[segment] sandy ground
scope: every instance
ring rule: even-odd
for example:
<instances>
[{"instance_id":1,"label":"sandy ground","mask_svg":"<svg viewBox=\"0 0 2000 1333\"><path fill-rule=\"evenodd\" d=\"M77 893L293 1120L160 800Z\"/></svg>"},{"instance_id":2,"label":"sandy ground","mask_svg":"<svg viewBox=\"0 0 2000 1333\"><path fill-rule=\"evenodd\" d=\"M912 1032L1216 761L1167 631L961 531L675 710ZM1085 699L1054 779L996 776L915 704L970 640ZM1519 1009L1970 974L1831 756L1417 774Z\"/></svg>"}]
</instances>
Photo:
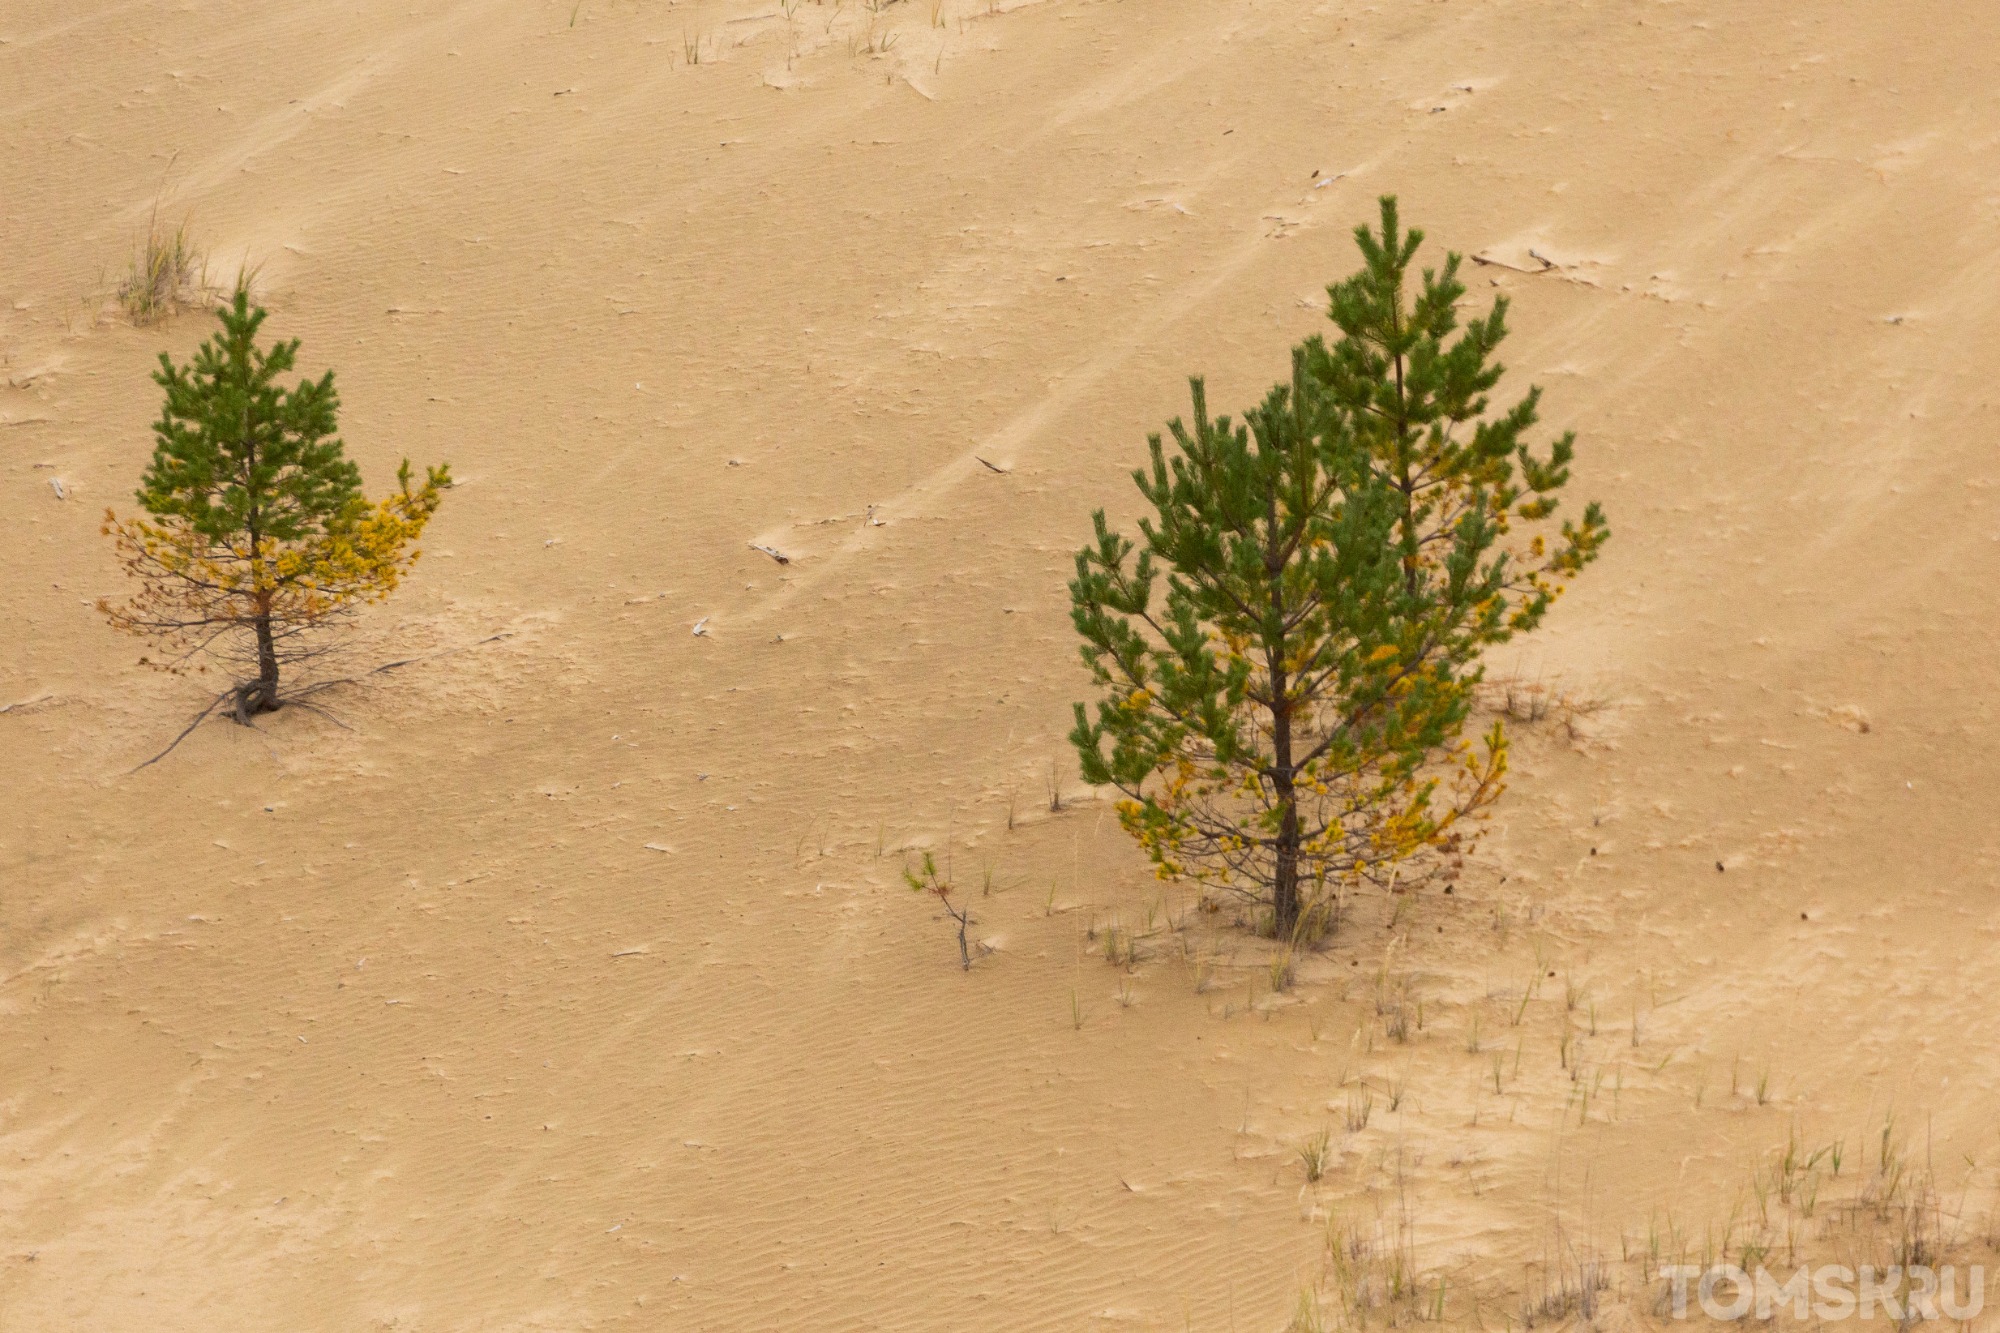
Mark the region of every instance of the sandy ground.
<instances>
[{"instance_id":1,"label":"sandy ground","mask_svg":"<svg viewBox=\"0 0 2000 1333\"><path fill-rule=\"evenodd\" d=\"M901 4L502 0L281 4L9 0L0 10L0 1184L0 1329L1279 1329L1320 1276L1327 1215L1407 1229L1423 1271L1450 1277L1452 1321L1499 1327L1564 1263L1630 1251L1651 1225L1722 1228L1786 1137L1869 1142L1891 1114L1969 1216L2000 1168L2000 845L1994 348L2000 347L2000 8L1935 1L1837 6L1754 0ZM1608 703L1577 730L1528 724L1489 842L1457 894L1366 901L1292 994L1271 995L1261 946L1156 884L1065 753L1068 702L1084 695L1062 585L1093 506L1131 515L1129 469L1200 370L1220 407L1261 395L1384 191L1515 308L1510 384L1543 383L1548 424L1581 432L1576 492L1603 500L1617 537L1544 631L1494 668ZM228 273L247 261L303 369L338 368L348 448L378 490L404 454L459 474L406 589L371 617L355 663L441 653L338 697L337 714L209 726L139 773L204 697L200 682L150 675L89 606L120 583L99 514L129 504L159 400L148 367L206 336L204 315L134 329L109 297L157 198ZM962 975L946 921L898 880L922 848L946 856L992 952ZM1101 956L1111 923L1144 936L1134 968ZM1325 1128L1333 1162L1309 1185L1296 1147Z\"/></svg>"}]
</instances>

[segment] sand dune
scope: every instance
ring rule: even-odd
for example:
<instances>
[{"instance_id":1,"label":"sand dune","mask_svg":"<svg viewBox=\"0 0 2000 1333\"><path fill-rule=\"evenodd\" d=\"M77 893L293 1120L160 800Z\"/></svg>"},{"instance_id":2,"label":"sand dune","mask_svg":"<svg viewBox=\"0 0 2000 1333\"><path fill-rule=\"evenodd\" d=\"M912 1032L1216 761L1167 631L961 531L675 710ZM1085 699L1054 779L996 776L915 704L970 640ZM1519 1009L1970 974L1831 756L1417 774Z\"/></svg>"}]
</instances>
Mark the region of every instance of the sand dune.
<instances>
[{"instance_id":1,"label":"sand dune","mask_svg":"<svg viewBox=\"0 0 2000 1333\"><path fill-rule=\"evenodd\" d=\"M1450 1275L1450 1321L1498 1328L1579 1253L1615 1259L1661 1218L1719 1230L1786 1137L1869 1142L1892 1112L1978 1235L2000 1164L1996 780L2000 467L1990 359L2000 340L2000 123L1983 55L2000 49L2000 13L1969 5L1081 3L748 4L748 0L298 5L13 2L0 16L0 756L0 1327L30 1329L1280 1329L1321 1274L1326 1215L1408 1227L1423 1272ZM1197 370L1231 410L1279 376L1382 191L1514 308L1509 385L1543 384L1548 425L1580 432L1576 490L1603 500L1618 537L1542 631L1493 667L1605 703L1578 727L1520 726L1515 779L1467 881L1400 906L1369 898L1291 994L1271 995L1261 945L1157 883L1067 756L1068 702L1084 695L1063 584L1093 507L1131 514L1130 470ZM204 698L200 683L148 674L88 605L119 585L100 513L129 505L159 401L148 370L207 335L201 314L134 329L109 296L156 201L229 273L247 263L303 369L338 369L348 450L378 490L405 454L458 474L415 577L367 622L354 661L439 654L338 697L337 713L202 727L164 762L134 773ZM918 849L946 855L992 952L962 975L947 923L899 880ZM1103 926L1147 934L1134 969L1104 961ZM1309 1185L1295 1149L1324 1127L1333 1164ZM1610 1303L1647 1320L1652 1296L1621 1274ZM1423 1012L1407 1043L1386 1030L1397 996Z\"/></svg>"}]
</instances>

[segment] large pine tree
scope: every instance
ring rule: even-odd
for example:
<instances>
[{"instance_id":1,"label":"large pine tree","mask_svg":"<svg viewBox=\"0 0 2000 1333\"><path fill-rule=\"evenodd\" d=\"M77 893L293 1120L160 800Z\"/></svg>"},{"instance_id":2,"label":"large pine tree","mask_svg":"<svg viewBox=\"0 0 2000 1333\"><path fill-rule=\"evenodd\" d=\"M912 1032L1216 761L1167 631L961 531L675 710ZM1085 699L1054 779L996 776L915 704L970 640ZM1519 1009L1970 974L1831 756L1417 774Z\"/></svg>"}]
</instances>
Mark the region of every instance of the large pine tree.
<instances>
[{"instance_id":1,"label":"large pine tree","mask_svg":"<svg viewBox=\"0 0 2000 1333\"><path fill-rule=\"evenodd\" d=\"M1386 882L1413 858L1457 845L1462 821L1499 797L1506 767L1506 738L1497 723L1477 750L1463 738L1483 649L1537 623L1564 582L1596 556L1608 534L1596 505L1551 543L1545 532L1574 449L1567 435L1540 459L1520 439L1535 420L1538 393L1494 416L1485 397L1502 373L1489 357L1504 334L1504 302L1456 339L1456 255L1408 300L1404 282L1422 233L1400 231L1393 198L1382 199L1382 235L1358 228L1363 271L1328 290L1339 341L1310 340L1293 352L1293 374L1238 423L1208 417L1202 381L1193 381L1193 427L1172 421L1173 454L1153 435L1150 466L1133 475L1148 508L1136 545L1095 514L1095 543L1079 552L1070 591L1084 659L1102 692L1093 716L1079 703L1072 733L1086 781L1120 788L1119 817L1163 874L1233 890L1268 909L1270 928L1288 938L1329 923L1343 889L1360 881Z\"/></svg>"}]
</instances>

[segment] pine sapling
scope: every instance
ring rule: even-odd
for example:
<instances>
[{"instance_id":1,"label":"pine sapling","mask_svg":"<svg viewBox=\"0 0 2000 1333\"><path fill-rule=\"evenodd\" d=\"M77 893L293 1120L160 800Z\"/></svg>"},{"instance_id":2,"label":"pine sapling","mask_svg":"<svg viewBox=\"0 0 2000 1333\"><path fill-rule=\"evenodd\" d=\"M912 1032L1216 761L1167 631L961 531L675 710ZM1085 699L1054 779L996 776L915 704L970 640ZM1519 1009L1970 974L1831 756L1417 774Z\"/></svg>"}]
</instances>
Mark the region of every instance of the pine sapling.
<instances>
[{"instance_id":1,"label":"pine sapling","mask_svg":"<svg viewBox=\"0 0 2000 1333\"><path fill-rule=\"evenodd\" d=\"M907 885L914 891L933 895L956 924L962 969L970 971L970 956L967 932L970 924L969 907L962 907L952 901L953 885L938 873L932 853L924 852L920 873L905 869L904 876Z\"/></svg>"}]
</instances>

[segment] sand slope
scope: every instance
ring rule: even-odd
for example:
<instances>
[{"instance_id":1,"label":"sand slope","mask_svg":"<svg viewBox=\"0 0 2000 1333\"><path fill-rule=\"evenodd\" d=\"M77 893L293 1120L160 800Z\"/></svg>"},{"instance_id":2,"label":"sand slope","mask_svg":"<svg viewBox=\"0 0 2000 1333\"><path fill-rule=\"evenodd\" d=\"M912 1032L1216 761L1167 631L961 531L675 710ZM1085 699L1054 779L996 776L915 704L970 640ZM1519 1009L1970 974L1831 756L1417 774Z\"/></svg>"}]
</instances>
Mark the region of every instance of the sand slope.
<instances>
[{"instance_id":1,"label":"sand slope","mask_svg":"<svg viewBox=\"0 0 2000 1333\"><path fill-rule=\"evenodd\" d=\"M1992 353L2000 335L2000 112L1987 78L2000 12L1958 4L1074 2L779 6L614 0L284 6L14 1L0 19L0 707L0 1327L29 1329L1279 1328L1317 1269L1323 1215L1408 1206L1425 1265L1510 1300L1558 1243L1614 1252L1656 1212L1719 1220L1787 1131L1864 1138L1892 1105L1975 1198L1994 1184L2000 847L1993 829L2000 549ZM1455 896L1366 903L1292 996L1271 997L1256 942L1185 915L1076 780L1062 735L1081 690L1062 583L1094 506L1130 516L1129 468L1198 370L1231 408L1276 378L1382 191L1515 305L1510 384L1543 383L1549 425L1581 432L1577 490L1606 503L1617 538L1536 640L1498 667L1612 701L1576 738L1532 726L1479 866ZM378 489L404 454L459 474L412 583L372 619L356 663L440 652L312 715L209 728L137 774L202 697L200 683L148 675L87 604L118 586L100 512L129 504L158 402L148 366L206 335L201 315L134 330L107 301L157 196L229 272L247 260L304 369L338 368L348 448ZM962 976L944 921L898 881L908 853L945 853L995 952ZM1152 933L1134 972L1106 964L1091 932L1110 922ZM1305 1189L1294 1146L1332 1124L1337 1165ZM1385 988L1426 1006L1407 1045L1385 1035ZM1366 1129L1341 1127L1358 1089L1380 1099ZM1510 1070L1465 1049L1475 1017ZM1571 1058L1601 1084L1580 1117Z\"/></svg>"}]
</instances>

